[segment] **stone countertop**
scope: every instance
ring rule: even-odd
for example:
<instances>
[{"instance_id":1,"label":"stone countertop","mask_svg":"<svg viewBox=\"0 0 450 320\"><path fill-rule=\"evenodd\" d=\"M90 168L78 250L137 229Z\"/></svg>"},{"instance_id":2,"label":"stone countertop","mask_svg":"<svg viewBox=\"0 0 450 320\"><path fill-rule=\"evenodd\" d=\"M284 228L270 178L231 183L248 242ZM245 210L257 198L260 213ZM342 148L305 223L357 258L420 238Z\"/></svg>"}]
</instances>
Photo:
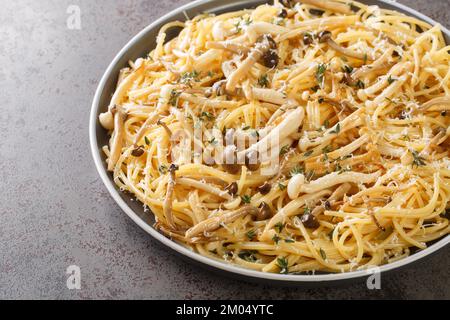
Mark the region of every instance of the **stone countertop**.
<instances>
[{"instance_id":1,"label":"stone countertop","mask_svg":"<svg viewBox=\"0 0 450 320\"><path fill-rule=\"evenodd\" d=\"M194 299L271 299L396 298L450 298L450 247L423 262L382 278L382 290L369 291L364 280L346 286L314 289L270 287L256 284L247 284L219 276L184 261L171 253L136 226L119 208L107 192L94 167L89 148L88 123L91 102L99 80L113 57L131 37L155 19L189 1L185 0L156 1L152 0L59 0L20 0L3 3L0 15L0 134L0 256L0 298L89 299L95 298ZM449 27L450 0L402 0L401 2L418 10ZM78 265L81 269L81 290L69 290L66 285L66 270L69 265ZM70 5L77 5L81 10L81 30L68 30L66 22Z\"/></svg>"}]
</instances>

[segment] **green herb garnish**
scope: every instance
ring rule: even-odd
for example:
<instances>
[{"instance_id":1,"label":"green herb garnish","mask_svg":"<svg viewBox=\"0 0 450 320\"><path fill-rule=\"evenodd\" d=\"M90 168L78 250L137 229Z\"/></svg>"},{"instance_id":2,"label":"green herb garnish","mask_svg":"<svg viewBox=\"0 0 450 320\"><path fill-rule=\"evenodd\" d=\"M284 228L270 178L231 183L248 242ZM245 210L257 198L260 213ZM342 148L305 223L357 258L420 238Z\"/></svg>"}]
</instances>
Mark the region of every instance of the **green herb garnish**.
<instances>
[{"instance_id":1,"label":"green herb garnish","mask_svg":"<svg viewBox=\"0 0 450 320\"><path fill-rule=\"evenodd\" d=\"M332 147L329 145L325 147L322 149L322 151L324 154L328 153L332 151Z\"/></svg>"},{"instance_id":2,"label":"green herb garnish","mask_svg":"<svg viewBox=\"0 0 450 320\"><path fill-rule=\"evenodd\" d=\"M387 80L390 86L393 82L397 81L397 79L392 78L391 74L388 78L388 80Z\"/></svg>"},{"instance_id":3,"label":"green herb garnish","mask_svg":"<svg viewBox=\"0 0 450 320\"><path fill-rule=\"evenodd\" d=\"M325 73L327 69L327 65L325 64L319 64L317 68L316 75L316 79L318 83L320 88L323 88L325 77Z\"/></svg>"},{"instance_id":4,"label":"green herb garnish","mask_svg":"<svg viewBox=\"0 0 450 320\"><path fill-rule=\"evenodd\" d=\"M216 145L218 142L214 136L213 138L212 138L207 142L211 145Z\"/></svg>"},{"instance_id":5,"label":"green herb garnish","mask_svg":"<svg viewBox=\"0 0 450 320\"><path fill-rule=\"evenodd\" d=\"M315 171L314 170L306 172L305 177L305 178L307 181L311 181L311 180L314 176L315 175Z\"/></svg>"},{"instance_id":6,"label":"green herb garnish","mask_svg":"<svg viewBox=\"0 0 450 320\"><path fill-rule=\"evenodd\" d=\"M338 123L335 128L335 129L330 132L332 134L339 134L341 130L341 128L340 123Z\"/></svg>"},{"instance_id":7,"label":"green herb garnish","mask_svg":"<svg viewBox=\"0 0 450 320\"><path fill-rule=\"evenodd\" d=\"M302 168L303 167L297 166L290 171L290 176L292 177L296 175L304 173L304 169Z\"/></svg>"},{"instance_id":8,"label":"green herb garnish","mask_svg":"<svg viewBox=\"0 0 450 320\"><path fill-rule=\"evenodd\" d=\"M290 145L285 145L287 146L283 146L280 151L280 156L282 156L288 153L290 149Z\"/></svg>"},{"instance_id":9,"label":"green herb garnish","mask_svg":"<svg viewBox=\"0 0 450 320\"><path fill-rule=\"evenodd\" d=\"M323 260L327 260L327 257L325 252L321 247L320 250L320 254Z\"/></svg>"},{"instance_id":10,"label":"green herb garnish","mask_svg":"<svg viewBox=\"0 0 450 320\"><path fill-rule=\"evenodd\" d=\"M181 93L174 90L172 90L170 96L168 103L173 106L176 107L178 106L179 96L180 98Z\"/></svg>"},{"instance_id":11,"label":"green herb garnish","mask_svg":"<svg viewBox=\"0 0 450 320\"><path fill-rule=\"evenodd\" d=\"M286 258L284 257L282 257L277 259L277 264L280 269L280 273L285 274L289 273L288 272L288 262Z\"/></svg>"},{"instance_id":12,"label":"green herb garnish","mask_svg":"<svg viewBox=\"0 0 450 320\"><path fill-rule=\"evenodd\" d=\"M358 79L355 85L356 87L356 88L360 89L364 89L365 88L365 84L362 80Z\"/></svg>"},{"instance_id":13,"label":"green herb garnish","mask_svg":"<svg viewBox=\"0 0 450 320\"><path fill-rule=\"evenodd\" d=\"M330 239L334 238L333 237L333 235L335 228L331 230L327 235L329 238Z\"/></svg>"},{"instance_id":14,"label":"green herb garnish","mask_svg":"<svg viewBox=\"0 0 450 320\"><path fill-rule=\"evenodd\" d=\"M310 150L304 153L304 157L310 157L312 155L314 151L312 150Z\"/></svg>"},{"instance_id":15,"label":"green herb garnish","mask_svg":"<svg viewBox=\"0 0 450 320\"><path fill-rule=\"evenodd\" d=\"M254 262L258 259L253 255L258 252L252 250L250 251L245 250L247 251L242 251L238 254L239 258L240 258L248 262Z\"/></svg>"},{"instance_id":16,"label":"green herb garnish","mask_svg":"<svg viewBox=\"0 0 450 320\"><path fill-rule=\"evenodd\" d=\"M280 233L281 233L281 232L283 229L285 225L283 223L279 222L278 222L274 227L277 232Z\"/></svg>"},{"instance_id":17,"label":"green herb garnish","mask_svg":"<svg viewBox=\"0 0 450 320\"><path fill-rule=\"evenodd\" d=\"M187 72L182 74L180 79L179 82L183 84L185 84L191 86L191 82L194 81L198 81L199 74L197 71L193 71L191 72Z\"/></svg>"},{"instance_id":18,"label":"green herb garnish","mask_svg":"<svg viewBox=\"0 0 450 320\"><path fill-rule=\"evenodd\" d=\"M253 240L256 236L256 232L255 230L251 230L247 232L246 235L250 240Z\"/></svg>"},{"instance_id":19,"label":"green herb garnish","mask_svg":"<svg viewBox=\"0 0 450 320\"><path fill-rule=\"evenodd\" d=\"M420 155L417 151L413 150L410 150L412 154L414 159L413 160L413 167L417 167L424 166L426 165L425 160L424 158L420 156Z\"/></svg>"},{"instance_id":20,"label":"green herb garnish","mask_svg":"<svg viewBox=\"0 0 450 320\"><path fill-rule=\"evenodd\" d=\"M241 196L242 201L247 204L250 204L251 202L252 197L249 195L243 195L245 196Z\"/></svg>"},{"instance_id":21,"label":"green herb garnish","mask_svg":"<svg viewBox=\"0 0 450 320\"><path fill-rule=\"evenodd\" d=\"M215 119L214 115L213 115L209 112L202 112L201 116L200 117L201 121L202 120L206 118L209 121L213 121Z\"/></svg>"},{"instance_id":22,"label":"green herb garnish","mask_svg":"<svg viewBox=\"0 0 450 320\"><path fill-rule=\"evenodd\" d=\"M258 85L261 87L265 88L269 86L269 82L267 74L265 74L260 77L259 77L258 81Z\"/></svg>"},{"instance_id":23,"label":"green herb garnish","mask_svg":"<svg viewBox=\"0 0 450 320\"><path fill-rule=\"evenodd\" d=\"M281 239L277 234L273 236L272 240L273 240L275 244L278 244Z\"/></svg>"}]
</instances>

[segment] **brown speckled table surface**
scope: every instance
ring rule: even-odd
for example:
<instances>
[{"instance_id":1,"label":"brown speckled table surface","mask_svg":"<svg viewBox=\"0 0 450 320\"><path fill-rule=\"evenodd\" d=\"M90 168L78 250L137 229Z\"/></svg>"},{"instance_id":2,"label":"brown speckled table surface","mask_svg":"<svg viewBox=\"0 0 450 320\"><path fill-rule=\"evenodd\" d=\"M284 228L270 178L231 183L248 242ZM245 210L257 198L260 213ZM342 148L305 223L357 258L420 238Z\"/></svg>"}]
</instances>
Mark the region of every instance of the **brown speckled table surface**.
<instances>
[{"instance_id":1,"label":"brown speckled table surface","mask_svg":"<svg viewBox=\"0 0 450 320\"><path fill-rule=\"evenodd\" d=\"M120 209L109 195L97 174L90 155L88 135L88 116L95 89L101 76L116 53L130 38L156 18L183 4L189 0L101 0L97 1L85 0L3 0L0 16L0 298L89 299L95 298L238 299L251 298L295 299L340 298L450 298L450 247L445 248L422 263L382 278L382 290L369 291L364 280L351 285L321 289L277 288L240 282L216 275L183 261L140 230ZM400 0L405 4L417 9L449 27L450 11L450 0ZM66 285L66 267L77 264L81 269L81 290L69 290ZM81 10L81 30L68 30L66 22L68 17L67 10L70 5L77 5Z\"/></svg>"}]
</instances>

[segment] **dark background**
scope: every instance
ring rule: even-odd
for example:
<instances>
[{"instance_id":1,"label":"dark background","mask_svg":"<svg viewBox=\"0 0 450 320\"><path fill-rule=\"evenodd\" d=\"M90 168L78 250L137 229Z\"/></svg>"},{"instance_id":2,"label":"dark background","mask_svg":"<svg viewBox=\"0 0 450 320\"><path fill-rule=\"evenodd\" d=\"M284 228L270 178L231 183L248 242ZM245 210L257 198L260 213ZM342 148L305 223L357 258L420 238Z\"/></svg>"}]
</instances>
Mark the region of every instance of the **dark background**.
<instances>
[{"instance_id":1,"label":"dark background","mask_svg":"<svg viewBox=\"0 0 450 320\"><path fill-rule=\"evenodd\" d=\"M242 299L295 299L342 298L348 299L371 298L450 298L449 246L422 263L382 277L382 291L368 291L365 280L339 287L315 289L291 288L279 288L245 283L218 276L185 262L172 254L140 229L123 213L106 191L94 167L89 148L88 120L91 103L97 84L106 68L117 52L139 31L160 16L189 1L185 0L99 0L2 0L0 14L0 298L50 298L71 299L89 298ZM409 5L449 27L450 0L400 0L404 4ZM78 265L81 269L82 289L78 291L67 290L65 269L70 265ZM68 5L78 5L81 9L82 30L67 29Z\"/></svg>"}]
</instances>

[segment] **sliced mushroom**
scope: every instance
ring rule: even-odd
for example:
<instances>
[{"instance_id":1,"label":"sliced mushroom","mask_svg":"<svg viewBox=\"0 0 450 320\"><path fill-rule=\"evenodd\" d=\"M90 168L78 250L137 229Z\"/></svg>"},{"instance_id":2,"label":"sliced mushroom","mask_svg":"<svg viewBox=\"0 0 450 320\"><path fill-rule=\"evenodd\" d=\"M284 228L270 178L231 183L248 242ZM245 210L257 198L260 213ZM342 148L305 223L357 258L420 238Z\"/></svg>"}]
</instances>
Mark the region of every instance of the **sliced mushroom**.
<instances>
[{"instance_id":1,"label":"sliced mushroom","mask_svg":"<svg viewBox=\"0 0 450 320\"><path fill-rule=\"evenodd\" d=\"M216 230L222 225L225 224L230 223L241 217L249 215L257 216L259 212L257 208L252 206L248 205L237 210L218 215L201 222L193 227L186 231L186 238L192 238L199 235Z\"/></svg>"}]
</instances>

